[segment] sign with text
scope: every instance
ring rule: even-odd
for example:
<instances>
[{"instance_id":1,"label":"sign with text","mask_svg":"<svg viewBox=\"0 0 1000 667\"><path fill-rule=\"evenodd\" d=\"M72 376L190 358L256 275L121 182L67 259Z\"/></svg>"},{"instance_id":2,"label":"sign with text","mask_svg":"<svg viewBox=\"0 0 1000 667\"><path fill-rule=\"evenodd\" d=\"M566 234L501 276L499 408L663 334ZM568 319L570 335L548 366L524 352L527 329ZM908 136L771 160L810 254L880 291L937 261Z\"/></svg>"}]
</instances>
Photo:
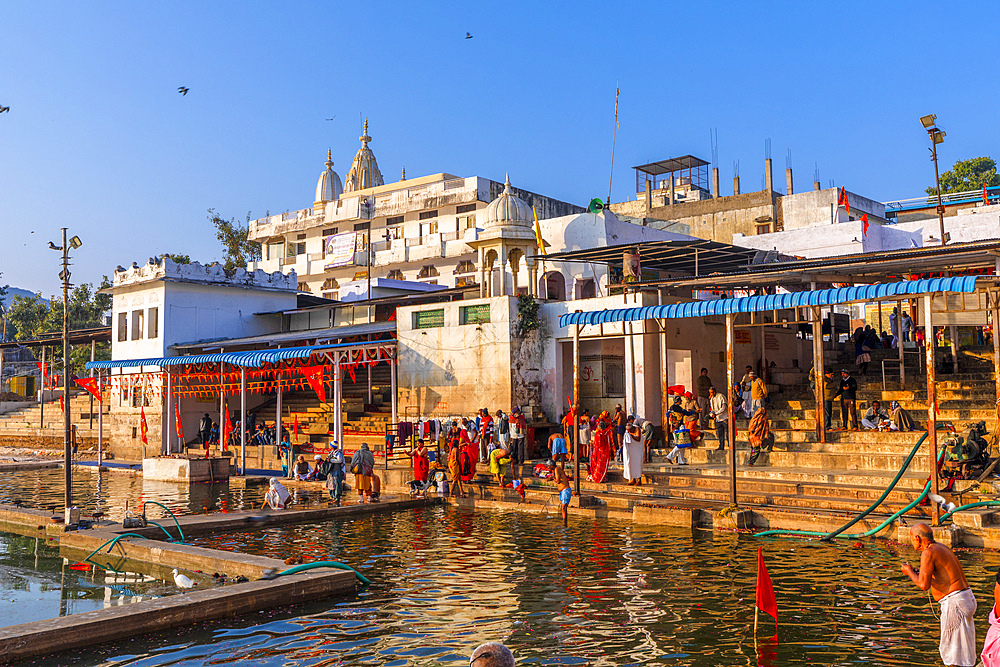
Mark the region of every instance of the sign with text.
<instances>
[{"instance_id":1,"label":"sign with text","mask_svg":"<svg viewBox=\"0 0 1000 667\"><path fill-rule=\"evenodd\" d=\"M327 269L349 265L354 263L357 232L352 231L326 237L324 246L325 250L325 263L324 268Z\"/></svg>"}]
</instances>

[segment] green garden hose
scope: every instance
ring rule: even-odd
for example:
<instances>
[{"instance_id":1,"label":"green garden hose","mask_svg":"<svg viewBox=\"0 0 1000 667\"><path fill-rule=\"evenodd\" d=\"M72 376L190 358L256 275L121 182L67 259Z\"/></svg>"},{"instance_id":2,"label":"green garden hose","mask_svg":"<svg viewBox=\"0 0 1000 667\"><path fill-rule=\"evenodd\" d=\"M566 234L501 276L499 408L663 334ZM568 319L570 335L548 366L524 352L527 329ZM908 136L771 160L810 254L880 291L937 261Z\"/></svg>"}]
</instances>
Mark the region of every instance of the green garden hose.
<instances>
[{"instance_id":1,"label":"green garden hose","mask_svg":"<svg viewBox=\"0 0 1000 667\"><path fill-rule=\"evenodd\" d=\"M359 581L366 585L371 585L370 580L353 568L346 564L334 561L316 561L314 562L300 564L283 571L275 573L274 576L288 575L316 568L326 567L347 570L353 572Z\"/></svg>"},{"instance_id":2,"label":"green garden hose","mask_svg":"<svg viewBox=\"0 0 1000 667\"><path fill-rule=\"evenodd\" d=\"M171 517L174 521L179 533L181 543L185 542L185 536L177 518L171 510L163 504L156 501L148 500L143 503L141 511L145 518L145 506L148 504L153 504L158 506L165 510ZM158 526L166 532L169 538L173 539L166 530L158 524L154 522L148 522Z\"/></svg>"},{"instance_id":3,"label":"green garden hose","mask_svg":"<svg viewBox=\"0 0 1000 667\"><path fill-rule=\"evenodd\" d=\"M996 506L1000 506L1000 501L979 501L960 506L946 513L939 518L943 521L951 517L953 513L977 507Z\"/></svg>"},{"instance_id":4,"label":"green garden hose","mask_svg":"<svg viewBox=\"0 0 1000 667\"><path fill-rule=\"evenodd\" d=\"M113 538L108 540L100 546L83 560L88 561L105 547L105 546L110 545L109 550L117 544L119 540L125 537L134 537L142 539L149 539L144 536L134 533L122 533Z\"/></svg>"}]
</instances>

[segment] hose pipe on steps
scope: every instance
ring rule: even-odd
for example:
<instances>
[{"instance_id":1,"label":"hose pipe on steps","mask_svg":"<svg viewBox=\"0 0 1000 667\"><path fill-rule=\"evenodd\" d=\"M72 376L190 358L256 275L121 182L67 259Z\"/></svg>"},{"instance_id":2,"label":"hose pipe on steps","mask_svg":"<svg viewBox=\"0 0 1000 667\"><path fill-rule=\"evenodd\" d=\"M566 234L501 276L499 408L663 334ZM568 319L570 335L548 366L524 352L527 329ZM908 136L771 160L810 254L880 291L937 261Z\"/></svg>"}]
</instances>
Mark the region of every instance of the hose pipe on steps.
<instances>
[{"instance_id":1,"label":"hose pipe on steps","mask_svg":"<svg viewBox=\"0 0 1000 667\"><path fill-rule=\"evenodd\" d=\"M794 535L812 537L820 537L824 540L831 540L838 537L849 539L856 539L869 537L876 534L885 528L901 516L921 503L930 491L931 481L927 481L923 490L918 497L902 509L893 514L877 527L864 533L844 535L843 531L855 524L881 504L898 481L902 474L908 466L920 445L927 436L926 431L904 463L896 477L887 490L879 500L860 515L832 533L801 530L770 530L754 534L759 537L778 535ZM943 449L939 452L937 464L941 461L945 453Z\"/></svg>"},{"instance_id":2,"label":"hose pipe on steps","mask_svg":"<svg viewBox=\"0 0 1000 667\"><path fill-rule=\"evenodd\" d=\"M288 575L312 569L325 567L345 570L353 572L358 580L365 585L370 585L371 581L349 565L335 561L315 561L294 566L286 570L274 573L273 576L277 576Z\"/></svg>"}]
</instances>

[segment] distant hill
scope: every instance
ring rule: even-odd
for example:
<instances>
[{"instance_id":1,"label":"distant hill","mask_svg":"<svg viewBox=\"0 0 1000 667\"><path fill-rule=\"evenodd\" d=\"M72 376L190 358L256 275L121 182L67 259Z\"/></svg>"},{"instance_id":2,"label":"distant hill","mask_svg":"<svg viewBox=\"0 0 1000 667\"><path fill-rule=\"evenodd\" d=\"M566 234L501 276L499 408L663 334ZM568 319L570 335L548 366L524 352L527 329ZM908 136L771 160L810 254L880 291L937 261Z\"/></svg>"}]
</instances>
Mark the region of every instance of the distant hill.
<instances>
[{"instance_id":1,"label":"distant hill","mask_svg":"<svg viewBox=\"0 0 1000 667\"><path fill-rule=\"evenodd\" d=\"M29 297L34 296L35 292L21 288L9 287L7 291L7 296L4 305L8 305L13 302L14 298L19 296L22 297ZM47 299L42 298L42 301L47 303Z\"/></svg>"}]
</instances>

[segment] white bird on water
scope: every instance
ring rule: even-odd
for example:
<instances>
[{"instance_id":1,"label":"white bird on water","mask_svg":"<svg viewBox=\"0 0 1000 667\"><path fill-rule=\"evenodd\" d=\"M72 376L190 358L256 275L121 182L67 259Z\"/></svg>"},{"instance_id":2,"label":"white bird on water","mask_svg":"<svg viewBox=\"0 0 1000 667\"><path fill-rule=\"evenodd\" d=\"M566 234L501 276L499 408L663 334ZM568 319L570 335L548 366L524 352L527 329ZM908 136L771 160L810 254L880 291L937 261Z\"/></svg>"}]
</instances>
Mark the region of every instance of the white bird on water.
<instances>
[{"instance_id":1,"label":"white bird on water","mask_svg":"<svg viewBox=\"0 0 1000 667\"><path fill-rule=\"evenodd\" d=\"M197 585L197 584L184 574L179 574L176 568L172 571L175 584L178 588L187 589L192 588Z\"/></svg>"}]
</instances>

